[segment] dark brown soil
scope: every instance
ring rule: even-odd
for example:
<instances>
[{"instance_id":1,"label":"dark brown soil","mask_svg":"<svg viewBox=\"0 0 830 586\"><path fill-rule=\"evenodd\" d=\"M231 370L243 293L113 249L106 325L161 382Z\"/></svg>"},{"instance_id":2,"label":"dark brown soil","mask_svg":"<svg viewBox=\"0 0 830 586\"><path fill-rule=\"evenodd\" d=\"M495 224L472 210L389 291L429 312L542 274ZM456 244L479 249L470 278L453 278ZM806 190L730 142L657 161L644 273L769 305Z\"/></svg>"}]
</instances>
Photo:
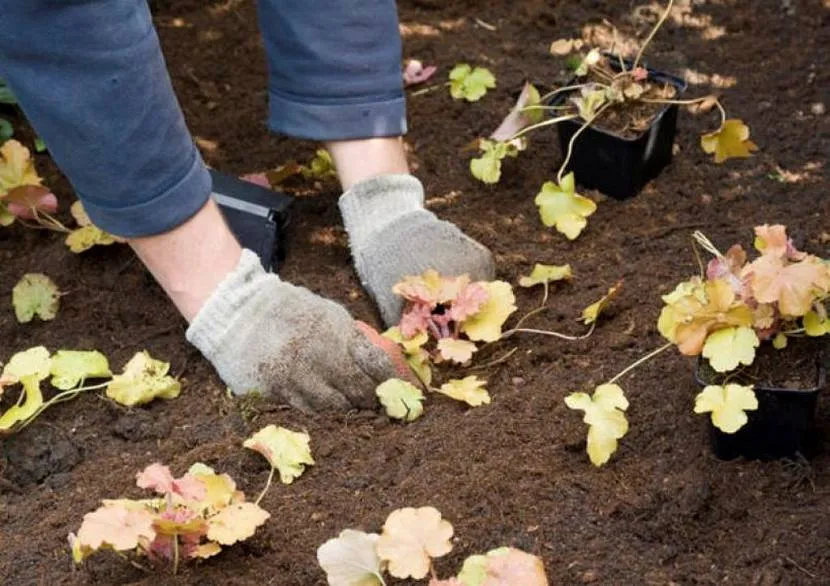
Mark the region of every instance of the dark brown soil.
<instances>
[{"instance_id":1,"label":"dark brown soil","mask_svg":"<svg viewBox=\"0 0 830 586\"><path fill-rule=\"evenodd\" d=\"M754 224L786 223L801 248L826 256L829 206L826 161L830 146L830 56L830 8L825 0L788 2L720 0L681 2L650 50L649 65L694 79L690 92L722 91L728 111L748 122L760 151L751 158L715 166L699 148L699 135L716 124L716 114L680 113L675 161L636 198L621 203L602 198L584 233L574 243L541 226L532 198L561 161L555 134L537 133L533 150L505 164L501 185L486 187L471 178L463 146L495 129L525 79L547 78L562 65L547 54L551 40L582 35L591 42L611 38L602 20L614 21L623 36L646 35L656 11L633 11L637 3L606 0L496 2L401 0L406 55L440 66L438 84L458 61L488 66L498 77L498 87L477 103L455 102L442 90L410 99L408 143L417 175L426 183L431 209L492 248L501 278L514 282L536 262L572 264L576 278L551 292L554 308L531 325L579 333L576 315L621 277L626 286L590 340L572 343L524 335L496 349L520 348L510 360L486 371L493 404L471 410L441 397L430 397L424 417L405 427L372 412L312 418L268 403L231 401L209 365L184 341L184 323L128 249L115 246L74 257L58 235L16 227L0 231L0 296L8 301L12 285L26 272L45 272L69 293L55 322L17 325L9 302L0 303L0 358L39 343L51 348L98 348L119 368L139 349L168 360L185 385L179 399L128 410L92 394L53 408L16 438L3 441L0 468L0 582L9 586L102 584L307 585L326 583L314 557L317 546L347 527L377 530L393 508L434 505L455 525L454 552L438 561L439 574L450 574L467 555L507 544L542 556L552 584L827 584L830 580L830 454L826 449L808 463L719 462L710 454L705 418L692 414L694 362L670 351L621 380L630 400L630 430L610 464L595 470L586 459L582 418L563 404L565 394L601 383L662 342L655 326L663 295L696 270L689 233L702 228L722 250L736 241L750 247ZM73 570L65 538L103 498L142 495L134 485L135 472L156 460L180 473L197 460L233 475L249 495L261 489L268 472L264 460L240 446L247 435L270 422L309 431L317 464L291 486L275 486L263 502L273 517L255 537L173 577L163 570L147 574L114 556L102 555ZM252 1L167 1L154 3L160 32L181 105L210 165L238 174L272 168L290 159L307 160L316 146L266 135L265 67ZM336 206L337 189L323 187L299 197L284 277L345 303L359 318L376 317L352 270ZM68 209L72 193L44 154L37 162ZM830 430L830 401L821 396L816 421L825 434ZM521 313L538 305L540 291L518 290ZM497 27L494 32L475 24L476 17Z\"/></svg>"}]
</instances>

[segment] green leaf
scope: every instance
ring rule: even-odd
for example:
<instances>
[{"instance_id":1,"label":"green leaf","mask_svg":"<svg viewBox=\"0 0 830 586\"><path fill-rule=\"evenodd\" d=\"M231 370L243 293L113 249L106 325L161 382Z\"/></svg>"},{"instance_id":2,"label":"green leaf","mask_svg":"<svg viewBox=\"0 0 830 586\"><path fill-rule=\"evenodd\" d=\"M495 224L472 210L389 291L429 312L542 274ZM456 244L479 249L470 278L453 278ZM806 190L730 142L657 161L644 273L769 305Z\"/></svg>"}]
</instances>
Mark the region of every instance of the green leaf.
<instances>
[{"instance_id":1,"label":"green leaf","mask_svg":"<svg viewBox=\"0 0 830 586\"><path fill-rule=\"evenodd\" d=\"M2 143L13 137L14 133L14 129L11 123L7 119L0 117L0 143Z\"/></svg>"},{"instance_id":2,"label":"green leaf","mask_svg":"<svg viewBox=\"0 0 830 586\"><path fill-rule=\"evenodd\" d=\"M458 64L451 71L449 75L450 83L450 92L452 97L457 100L464 99L469 102L473 102L478 100L486 94L487 90L497 87L495 78L491 72L485 68L479 67L471 68L470 64Z\"/></svg>"},{"instance_id":3,"label":"green leaf","mask_svg":"<svg viewBox=\"0 0 830 586\"><path fill-rule=\"evenodd\" d=\"M702 353L703 357L708 358L712 368L718 372L727 372L735 369L740 364L751 365L755 357L755 348L759 346L760 342L755 332L751 327L743 326L724 328L709 334L703 347Z\"/></svg>"},{"instance_id":4,"label":"green leaf","mask_svg":"<svg viewBox=\"0 0 830 586\"><path fill-rule=\"evenodd\" d=\"M830 318L826 311L821 312L825 315L820 315L819 312L810 310L803 318L803 324L805 332L808 336L815 337L821 336L830 333Z\"/></svg>"},{"instance_id":5,"label":"green leaf","mask_svg":"<svg viewBox=\"0 0 830 586\"><path fill-rule=\"evenodd\" d=\"M788 337L783 333L779 332L774 338L772 342L773 347L778 350L785 349L788 343Z\"/></svg>"},{"instance_id":6,"label":"green leaf","mask_svg":"<svg viewBox=\"0 0 830 586\"><path fill-rule=\"evenodd\" d=\"M488 392L484 387L487 381L479 379L475 374L461 379L454 379L449 381L441 386L438 392L456 400L464 402L473 407L491 403L491 398Z\"/></svg>"},{"instance_id":7,"label":"green leaf","mask_svg":"<svg viewBox=\"0 0 830 586\"><path fill-rule=\"evenodd\" d=\"M102 378L112 376L106 356L97 351L83 351L59 350L52 356L50 373L52 374L51 385L59 389L66 390L74 388L82 381L89 378Z\"/></svg>"},{"instance_id":8,"label":"green leaf","mask_svg":"<svg viewBox=\"0 0 830 586\"><path fill-rule=\"evenodd\" d=\"M710 412L712 423L723 432L733 434L749 421L745 411L758 409L758 402L752 386L744 386L736 384L728 384L724 386L716 385L708 385L696 396L694 412L698 414Z\"/></svg>"},{"instance_id":9,"label":"green leaf","mask_svg":"<svg viewBox=\"0 0 830 586\"><path fill-rule=\"evenodd\" d=\"M520 277L519 284L522 287L532 287L539 284L546 284L553 281L568 280L572 279L572 269L569 264L561 265L551 265L536 263L530 275Z\"/></svg>"},{"instance_id":10,"label":"green leaf","mask_svg":"<svg viewBox=\"0 0 830 586\"><path fill-rule=\"evenodd\" d=\"M310 437L307 433L297 432L270 424L243 442L243 447L256 451L265 457L273 467L279 471L281 481L285 484L290 484L304 472L306 466L315 464L310 449Z\"/></svg>"},{"instance_id":11,"label":"green leaf","mask_svg":"<svg viewBox=\"0 0 830 586\"><path fill-rule=\"evenodd\" d=\"M482 153L481 157L470 160L470 170L473 176L483 182L489 184L494 184L500 181L502 160L506 157L517 157L519 149L513 142L502 142L483 139L478 143Z\"/></svg>"},{"instance_id":12,"label":"green leaf","mask_svg":"<svg viewBox=\"0 0 830 586\"><path fill-rule=\"evenodd\" d=\"M594 213L597 208L596 204L591 200L575 193L575 183L574 174L571 172L564 176L560 186L552 181L545 182L536 197L535 202L538 207L542 221L547 227L554 227L570 240L576 239L587 224L587 217Z\"/></svg>"},{"instance_id":13,"label":"green leaf","mask_svg":"<svg viewBox=\"0 0 830 586\"><path fill-rule=\"evenodd\" d=\"M408 422L413 421L420 417L423 412L422 402L424 397L420 389L408 382L401 379L390 379L376 387L376 394L385 408L388 416L397 419L401 419Z\"/></svg>"},{"instance_id":14,"label":"green leaf","mask_svg":"<svg viewBox=\"0 0 830 586\"><path fill-rule=\"evenodd\" d=\"M23 386L25 396L25 400L21 403L19 402L11 407L4 413L0 417L0 432L9 430L18 423L22 423L32 417L43 404L43 399L39 384L39 380L36 375L21 377L20 381Z\"/></svg>"},{"instance_id":15,"label":"green leaf","mask_svg":"<svg viewBox=\"0 0 830 586\"><path fill-rule=\"evenodd\" d=\"M147 351L136 353L125 367L123 374L115 375L112 380L106 388L106 396L125 406L133 406L147 403L156 398L172 399L179 395L181 388L180 382L167 374L169 370L169 363L153 359Z\"/></svg>"},{"instance_id":16,"label":"green leaf","mask_svg":"<svg viewBox=\"0 0 830 586\"><path fill-rule=\"evenodd\" d=\"M54 320L59 307L60 292L55 284L48 276L37 273L30 273L23 276L13 289L12 294L12 299L16 317L20 323L29 323L36 315L43 320Z\"/></svg>"},{"instance_id":17,"label":"green leaf","mask_svg":"<svg viewBox=\"0 0 830 586\"><path fill-rule=\"evenodd\" d=\"M46 145L42 138L38 137L37 137L34 142L34 148L36 152L41 153L46 151L47 149Z\"/></svg>"},{"instance_id":18,"label":"green leaf","mask_svg":"<svg viewBox=\"0 0 830 586\"><path fill-rule=\"evenodd\" d=\"M467 557L464 561L461 570L456 578L465 586L481 586L487 577L487 569L490 562L493 558L510 554L510 547L501 547L492 550L483 555L478 554Z\"/></svg>"}]
</instances>

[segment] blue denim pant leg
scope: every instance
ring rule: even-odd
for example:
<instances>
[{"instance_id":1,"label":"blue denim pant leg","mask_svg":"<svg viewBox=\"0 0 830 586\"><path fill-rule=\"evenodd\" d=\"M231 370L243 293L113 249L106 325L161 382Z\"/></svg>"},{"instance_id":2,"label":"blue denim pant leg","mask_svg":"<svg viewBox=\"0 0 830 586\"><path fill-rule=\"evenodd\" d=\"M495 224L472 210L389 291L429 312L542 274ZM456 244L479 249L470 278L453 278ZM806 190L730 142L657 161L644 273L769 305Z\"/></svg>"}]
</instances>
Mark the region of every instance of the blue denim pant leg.
<instances>
[{"instance_id":1,"label":"blue denim pant leg","mask_svg":"<svg viewBox=\"0 0 830 586\"><path fill-rule=\"evenodd\" d=\"M401 44L395 0L258 0L260 28L264 39L269 69L269 126L273 131L295 137L325 141L401 135L406 134L406 113L401 68Z\"/></svg>"},{"instance_id":2,"label":"blue denim pant leg","mask_svg":"<svg viewBox=\"0 0 830 586\"><path fill-rule=\"evenodd\" d=\"M146 0L0 0L0 76L6 79L31 123L46 143L55 161L68 177L93 222L105 230L124 237L138 237L166 232L184 222L204 205L211 193L211 179L190 135L172 89Z\"/></svg>"}]
</instances>

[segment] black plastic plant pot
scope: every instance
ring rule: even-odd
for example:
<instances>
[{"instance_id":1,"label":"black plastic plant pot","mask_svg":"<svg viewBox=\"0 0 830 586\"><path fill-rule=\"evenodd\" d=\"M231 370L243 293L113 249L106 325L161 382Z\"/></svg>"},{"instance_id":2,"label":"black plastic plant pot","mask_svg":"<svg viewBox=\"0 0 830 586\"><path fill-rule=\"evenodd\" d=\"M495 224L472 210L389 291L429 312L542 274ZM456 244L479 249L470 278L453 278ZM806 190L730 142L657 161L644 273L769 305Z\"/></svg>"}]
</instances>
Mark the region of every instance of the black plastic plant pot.
<instances>
[{"instance_id":1,"label":"black plastic plant pot","mask_svg":"<svg viewBox=\"0 0 830 586\"><path fill-rule=\"evenodd\" d=\"M566 171L574 172L577 183L586 188L595 189L614 199L626 199L637 195L648 182L655 177L672 161L678 111L678 104L665 105L651 121L648 129L635 138L627 138L593 126L586 128L574 141L573 149ZM557 123L560 146L564 157L571 139L584 122L581 118ZM687 84L683 79L648 68L648 81L672 84L676 89L676 99L686 91ZM568 98L569 93L555 95L549 105L563 105ZM580 84L579 78L574 78L567 85ZM616 67L618 59L614 57L608 61Z\"/></svg>"},{"instance_id":2,"label":"black plastic plant pot","mask_svg":"<svg viewBox=\"0 0 830 586\"><path fill-rule=\"evenodd\" d=\"M810 458L817 453L818 440L814 423L818 394L826 386L826 371L821 361L816 362L816 386L805 389L790 389L759 386L754 387L759 409L746 412L749 421L735 433L729 434L717 429L709 418L708 426L712 450L716 457L722 460L730 460L741 457L750 460L770 461L779 459ZM694 380L702 388L709 384L719 384L720 381L708 382L713 380L706 372L712 373L710 368L702 359L698 361Z\"/></svg>"}]
</instances>

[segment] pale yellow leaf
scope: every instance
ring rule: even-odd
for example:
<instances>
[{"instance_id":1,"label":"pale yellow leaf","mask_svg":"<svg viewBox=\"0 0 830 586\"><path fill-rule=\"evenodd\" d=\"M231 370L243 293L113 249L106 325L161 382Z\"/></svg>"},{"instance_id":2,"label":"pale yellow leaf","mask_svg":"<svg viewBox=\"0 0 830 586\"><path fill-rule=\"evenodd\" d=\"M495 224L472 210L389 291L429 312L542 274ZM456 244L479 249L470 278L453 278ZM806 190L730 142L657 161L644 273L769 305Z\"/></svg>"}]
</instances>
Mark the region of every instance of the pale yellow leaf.
<instances>
[{"instance_id":1,"label":"pale yellow leaf","mask_svg":"<svg viewBox=\"0 0 830 586\"><path fill-rule=\"evenodd\" d=\"M484 387L487 381L479 379L474 375L463 378L451 380L441 386L438 392L445 395L474 407L491 403L490 395Z\"/></svg>"},{"instance_id":2,"label":"pale yellow leaf","mask_svg":"<svg viewBox=\"0 0 830 586\"><path fill-rule=\"evenodd\" d=\"M217 514L208 519L207 538L222 545L231 545L239 541L243 541L253 536L257 528L266 522L271 517L269 513L254 503L247 502L233 504L223 509Z\"/></svg>"},{"instance_id":3,"label":"pale yellow leaf","mask_svg":"<svg viewBox=\"0 0 830 586\"><path fill-rule=\"evenodd\" d=\"M388 416L397 419L401 419L408 422L416 420L423 412L423 404L424 396L420 389L408 382L401 379L389 379L379 385L376 389L376 394L385 408Z\"/></svg>"},{"instance_id":4,"label":"pale yellow leaf","mask_svg":"<svg viewBox=\"0 0 830 586\"><path fill-rule=\"evenodd\" d=\"M306 467L315 464L310 448L310 437L307 433L296 432L272 424L263 428L245 441L242 446L258 452L266 458L272 466L279 471L281 481L285 484L290 484L304 472Z\"/></svg>"},{"instance_id":5,"label":"pale yellow leaf","mask_svg":"<svg viewBox=\"0 0 830 586\"><path fill-rule=\"evenodd\" d=\"M440 557L450 552L452 548L451 538L453 534L453 528L450 523L442 519L439 511L432 507L404 508L393 511L386 520L382 533L377 543L377 552L380 558L387 563L389 573L396 578L409 578L422 579L428 574L432 558Z\"/></svg>"},{"instance_id":6,"label":"pale yellow leaf","mask_svg":"<svg viewBox=\"0 0 830 586\"><path fill-rule=\"evenodd\" d=\"M746 424L748 418L745 412L758 409L758 402L753 387L734 384L728 384L724 386L716 385L708 385L696 396L694 412L698 414L711 412L712 423L723 432L733 434Z\"/></svg>"}]
</instances>

